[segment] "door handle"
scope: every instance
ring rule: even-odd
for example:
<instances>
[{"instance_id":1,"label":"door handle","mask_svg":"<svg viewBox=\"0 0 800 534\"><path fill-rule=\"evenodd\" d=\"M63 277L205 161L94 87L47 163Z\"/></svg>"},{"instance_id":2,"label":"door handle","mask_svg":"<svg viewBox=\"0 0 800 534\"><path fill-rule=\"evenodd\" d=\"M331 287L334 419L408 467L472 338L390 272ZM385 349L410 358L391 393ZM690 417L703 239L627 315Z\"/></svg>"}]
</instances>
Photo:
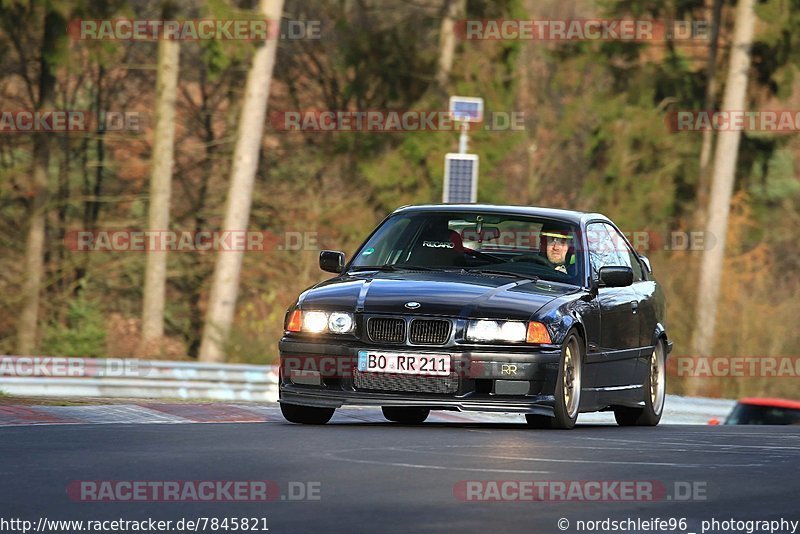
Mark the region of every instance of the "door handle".
<instances>
[{"instance_id":1,"label":"door handle","mask_svg":"<svg viewBox=\"0 0 800 534\"><path fill-rule=\"evenodd\" d=\"M631 304L631 309L633 314L636 314L638 310L639 305L637 301L632 301Z\"/></svg>"}]
</instances>

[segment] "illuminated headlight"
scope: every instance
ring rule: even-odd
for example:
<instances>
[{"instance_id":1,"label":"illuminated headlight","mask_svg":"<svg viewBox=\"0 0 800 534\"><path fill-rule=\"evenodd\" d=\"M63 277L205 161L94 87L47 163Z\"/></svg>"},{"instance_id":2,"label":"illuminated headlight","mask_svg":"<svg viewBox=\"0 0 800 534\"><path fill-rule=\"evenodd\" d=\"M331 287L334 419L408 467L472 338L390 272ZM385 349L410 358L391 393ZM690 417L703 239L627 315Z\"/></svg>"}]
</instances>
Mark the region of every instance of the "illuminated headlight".
<instances>
[{"instance_id":1,"label":"illuminated headlight","mask_svg":"<svg viewBox=\"0 0 800 534\"><path fill-rule=\"evenodd\" d=\"M526 341L527 329L527 325L525 322L515 321L475 320L469 322L466 336L467 340L481 342L496 341L514 343Z\"/></svg>"},{"instance_id":2,"label":"illuminated headlight","mask_svg":"<svg viewBox=\"0 0 800 534\"><path fill-rule=\"evenodd\" d=\"M500 328L498 322L487 320L479 320L470 322L467 333L467 339L474 341L489 341L497 339Z\"/></svg>"},{"instance_id":3,"label":"illuminated headlight","mask_svg":"<svg viewBox=\"0 0 800 534\"><path fill-rule=\"evenodd\" d=\"M342 312L332 312L328 319L328 328L331 332L341 334L348 333L353 330L354 323L353 314Z\"/></svg>"},{"instance_id":4,"label":"illuminated headlight","mask_svg":"<svg viewBox=\"0 0 800 534\"><path fill-rule=\"evenodd\" d=\"M352 313L342 312L302 311L296 310L292 313L287 330L290 332L303 332L315 334L327 332L338 334L344 334L351 333L354 328L354 317Z\"/></svg>"},{"instance_id":5,"label":"illuminated headlight","mask_svg":"<svg viewBox=\"0 0 800 534\"><path fill-rule=\"evenodd\" d=\"M303 312L303 330L312 333L320 333L326 330L328 323L328 316L326 313L318 311Z\"/></svg>"},{"instance_id":6,"label":"illuminated headlight","mask_svg":"<svg viewBox=\"0 0 800 534\"><path fill-rule=\"evenodd\" d=\"M525 341L527 333L527 327L525 323L513 321L506 321L500 328L499 338L504 341L513 342L520 342Z\"/></svg>"}]
</instances>

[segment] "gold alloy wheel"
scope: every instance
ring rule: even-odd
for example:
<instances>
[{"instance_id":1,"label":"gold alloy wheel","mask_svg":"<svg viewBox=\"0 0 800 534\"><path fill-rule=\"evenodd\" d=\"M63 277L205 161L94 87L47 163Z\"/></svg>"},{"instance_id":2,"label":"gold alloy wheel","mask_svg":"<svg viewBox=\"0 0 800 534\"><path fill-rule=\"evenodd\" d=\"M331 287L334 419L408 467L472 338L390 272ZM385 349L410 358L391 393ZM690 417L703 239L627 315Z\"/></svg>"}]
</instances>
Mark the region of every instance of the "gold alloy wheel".
<instances>
[{"instance_id":1,"label":"gold alloy wheel","mask_svg":"<svg viewBox=\"0 0 800 534\"><path fill-rule=\"evenodd\" d=\"M581 384L581 365L579 353L576 340L573 337L566 346L563 367L563 379L562 384L563 390L564 406L568 417L572 419L577 415L580 400Z\"/></svg>"},{"instance_id":2,"label":"gold alloy wheel","mask_svg":"<svg viewBox=\"0 0 800 534\"><path fill-rule=\"evenodd\" d=\"M656 415L660 415L664 405L665 391L664 351L662 342L658 342L655 347L650 359L650 400L653 411Z\"/></svg>"}]
</instances>

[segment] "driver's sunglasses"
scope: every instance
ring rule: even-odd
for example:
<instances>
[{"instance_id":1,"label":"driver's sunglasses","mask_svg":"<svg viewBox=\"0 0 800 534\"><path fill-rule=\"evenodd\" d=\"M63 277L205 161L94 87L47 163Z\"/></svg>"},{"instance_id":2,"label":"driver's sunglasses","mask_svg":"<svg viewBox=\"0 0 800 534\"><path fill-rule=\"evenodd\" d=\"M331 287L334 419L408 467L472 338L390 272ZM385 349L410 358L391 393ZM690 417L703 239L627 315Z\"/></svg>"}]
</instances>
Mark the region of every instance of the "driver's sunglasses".
<instances>
[{"instance_id":1,"label":"driver's sunglasses","mask_svg":"<svg viewBox=\"0 0 800 534\"><path fill-rule=\"evenodd\" d=\"M568 238L566 238L552 237L548 236L547 239L548 246L553 245L568 246L569 242Z\"/></svg>"}]
</instances>

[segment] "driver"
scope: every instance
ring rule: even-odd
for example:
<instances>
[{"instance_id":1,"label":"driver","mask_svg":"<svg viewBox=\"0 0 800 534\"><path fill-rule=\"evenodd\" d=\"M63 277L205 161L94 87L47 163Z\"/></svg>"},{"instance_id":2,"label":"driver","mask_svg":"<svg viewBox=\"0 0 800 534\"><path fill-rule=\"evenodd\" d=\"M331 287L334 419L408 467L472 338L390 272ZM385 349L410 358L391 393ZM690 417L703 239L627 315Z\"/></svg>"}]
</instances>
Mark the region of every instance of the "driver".
<instances>
[{"instance_id":1,"label":"driver","mask_svg":"<svg viewBox=\"0 0 800 534\"><path fill-rule=\"evenodd\" d=\"M572 244L572 236L565 230L550 228L544 228L541 233L542 237L542 244L545 249L547 259L552 265L555 270L567 274L568 253ZM573 263L575 258L570 258Z\"/></svg>"}]
</instances>

